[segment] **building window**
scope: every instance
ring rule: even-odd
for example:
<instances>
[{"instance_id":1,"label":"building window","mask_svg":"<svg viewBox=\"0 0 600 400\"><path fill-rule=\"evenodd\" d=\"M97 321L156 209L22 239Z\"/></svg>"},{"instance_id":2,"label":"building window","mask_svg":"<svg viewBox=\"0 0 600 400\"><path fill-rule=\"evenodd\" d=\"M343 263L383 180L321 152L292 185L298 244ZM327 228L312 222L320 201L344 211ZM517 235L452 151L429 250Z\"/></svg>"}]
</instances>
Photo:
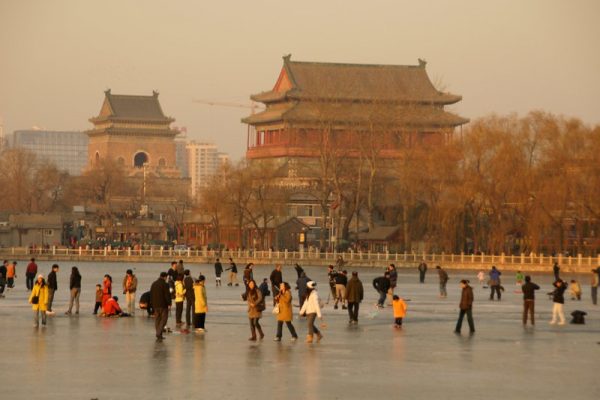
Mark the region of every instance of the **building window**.
<instances>
[{"instance_id":1,"label":"building window","mask_svg":"<svg viewBox=\"0 0 600 400\"><path fill-rule=\"evenodd\" d=\"M139 152L135 154L134 159L134 166L137 168L142 168L144 164L148 162L148 155L144 152Z\"/></svg>"},{"instance_id":2,"label":"building window","mask_svg":"<svg viewBox=\"0 0 600 400\"><path fill-rule=\"evenodd\" d=\"M159 167L165 167L166 165L166 160L164 158L160 158L158 163Z\"/></svg>"}]
</instances>

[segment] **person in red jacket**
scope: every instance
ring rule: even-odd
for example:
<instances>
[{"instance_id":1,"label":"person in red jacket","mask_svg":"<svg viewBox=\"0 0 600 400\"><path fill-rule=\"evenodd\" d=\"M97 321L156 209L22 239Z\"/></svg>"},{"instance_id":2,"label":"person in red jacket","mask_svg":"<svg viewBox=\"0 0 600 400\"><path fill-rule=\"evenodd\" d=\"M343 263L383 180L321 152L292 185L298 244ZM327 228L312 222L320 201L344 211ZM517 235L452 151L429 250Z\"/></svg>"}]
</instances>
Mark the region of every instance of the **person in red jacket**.
<instances>
[{"instance_id":1,"label":"person in red jacket","mask_svg":"<svg viewBox=\"0 0 600 400\"><path fill-rule=\"evenodd\" d=\"M118 315L122 315L124 314L121 309L118 303L118 298L119 297L115 296L106 300L106 301L103 308L103 315L106 317L114 316Z\"/></svg>"},{"instance_id":2,"label":"person in red jacket","mask_svg":"<svg viewBox=\"0 0 600 400\"><path fill-rule=\"evenodd\" d=\"M112 296L112 279L110 275L106 274L104 277L103 282L103 284L102 307L104 308L104 306L107 300L109 300Z\"/></svg>"},{"instance_id":3,"label":"person in red jacket","mask_svg":"<svg viewBox=\"0 0 600 400\"><path fill-rule=\"evenodd\" d=\"M35 258L31 258L29 263L26 268L26 286L28 291L32 290L33 289L34 281L38 271L38 267L36 263L35 262Z\"/></svg>"}]
</instances>

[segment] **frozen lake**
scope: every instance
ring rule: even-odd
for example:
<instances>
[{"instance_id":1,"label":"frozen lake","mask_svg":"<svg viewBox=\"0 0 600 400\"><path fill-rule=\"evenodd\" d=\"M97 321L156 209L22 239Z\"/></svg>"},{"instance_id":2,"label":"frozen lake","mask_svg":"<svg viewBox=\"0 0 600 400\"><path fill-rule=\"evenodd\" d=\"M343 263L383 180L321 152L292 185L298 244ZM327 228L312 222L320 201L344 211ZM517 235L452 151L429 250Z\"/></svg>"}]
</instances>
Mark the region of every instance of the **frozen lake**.
<instances>
[{"instance_id":1,"label":"frozen lake","mask_svg":"<svg viewBox=\"0 0 600 400\"><path fill-rule=\"evenodd\" d=\"M566 300L565 315L578 308L588 312L586 325L549 326L552 304L544 294L551 290L550 276L534 275L533 280L542 286L536 301L536 327L524 329L521 323L522 295L514 293L514 274L505 274L503 283L506 288L502 302L489 302L489 291L479 287L474 272L457 273L449 271L448 299L438 299L437 273L430 267L425 285L418 284L418 273L413 270L400 272L397 292L410 300L403 330L394 330L391 306L377 312L374 306L377 296L370 282L384 270L358 269L366 294L360 313L358 326L349 326L345 309L334 310L332 302L323 309L327 327L321 344L304 344L306 329L304 320L293 319L301 340L293 344L285 327L282 343L272 342L277 324L268 304L261 322L266 335L262 342L248 342L249 330L245 304L240 299L241 287L214 287L213 266L187 264L193 275L206 274L209 309L206 322L207 334L170 334L162 344L155 342L153 322L140 309L134 318L108 319L93 316L94 288L105 273L111 274L122 306L121 284L126 268L134 268L139 281L138 299L168 264L79 263L83 279L80 316L64 316L68 303L68 281L72 264L61 264L54 308L57 316L49 317L47 329L34 329L23 273L25 265L19 264L17 285L0 302L0 399L135 399L139 398L158 399L255 399L259 398L314 399L360 398L491 399L591 399L600 397L600 307L590 304L589 276L564 276L581 280L584 294L581 302ZM453 335L460 294L458 281L464 278L470 279L475 290L474 316L477 332L470 338L464 325L462 336ZM307 274L319 283L321 299L327 300L326 268L306 267ZM284 266L283 278L293 286L297 275L291 266ZM254 274L257 281L269 276L272 267L257 267ZM50 263L39 263L41 272L48 275ZM175 328L174 308L168 326Z\"/></svg>"}]
</instances>

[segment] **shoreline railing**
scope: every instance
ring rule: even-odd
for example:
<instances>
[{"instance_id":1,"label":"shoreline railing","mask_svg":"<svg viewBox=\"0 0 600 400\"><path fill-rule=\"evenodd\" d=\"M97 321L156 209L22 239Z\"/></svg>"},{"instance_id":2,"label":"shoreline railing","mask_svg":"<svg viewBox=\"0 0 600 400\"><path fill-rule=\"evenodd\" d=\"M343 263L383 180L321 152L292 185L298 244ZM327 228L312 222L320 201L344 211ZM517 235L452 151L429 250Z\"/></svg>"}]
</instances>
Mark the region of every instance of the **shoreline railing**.
<instances>
[{"instance_id":1,"label":"shoreline railing","mask_svg":"<svg viewBox=\"0 0 600 400\"><path fill-rule=\"evenodd\" d=\"M542 268L550 266L557 261L561 267L584 268L595 268L600 266L600 255L596 257L579 255L574 256L530 254L511 255L463 254L400 253L358 252L320 252L316 250L293 251L261 250L232 250L184 249L134 249L130 248L118 249L108 247L97 249L55 247L43 248L12 247L0 249L0 256L6 258L26 258L33 257L45 259L69 259L118 261L122 260L141 261L159 261L177 259L211 262L217 257L227 261L229 257L240 261L255 260L259 262L282 263L337 264L340 255L345 264L357 266L386 263L396 263L400 266L417 264L424 260L431 268L436 265L451 266L455 265L463 267L484 265L536 267Z\"/></svg>"}]
</instances>

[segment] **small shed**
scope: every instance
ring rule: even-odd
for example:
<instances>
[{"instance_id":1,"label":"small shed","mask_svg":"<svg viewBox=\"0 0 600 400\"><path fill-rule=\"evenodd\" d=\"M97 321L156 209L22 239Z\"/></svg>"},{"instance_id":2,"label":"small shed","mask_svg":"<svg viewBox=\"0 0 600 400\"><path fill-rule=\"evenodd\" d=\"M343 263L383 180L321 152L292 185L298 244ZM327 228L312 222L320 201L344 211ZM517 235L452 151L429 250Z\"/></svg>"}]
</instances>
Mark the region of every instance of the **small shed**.
<instances>
[{"instance_id":1,"label":"small shed","mask_svg":"<svg viewBox=\"0 0 600 400\"><path fill-rule=\"evenodd\" d=\"M358 233L358 240L361 247L366 247L367 250L373 252L391 252L400 250L402 243L402 230L400 224L396 226L377 226L368 232Z\"/></svg>"}]
</instances>

